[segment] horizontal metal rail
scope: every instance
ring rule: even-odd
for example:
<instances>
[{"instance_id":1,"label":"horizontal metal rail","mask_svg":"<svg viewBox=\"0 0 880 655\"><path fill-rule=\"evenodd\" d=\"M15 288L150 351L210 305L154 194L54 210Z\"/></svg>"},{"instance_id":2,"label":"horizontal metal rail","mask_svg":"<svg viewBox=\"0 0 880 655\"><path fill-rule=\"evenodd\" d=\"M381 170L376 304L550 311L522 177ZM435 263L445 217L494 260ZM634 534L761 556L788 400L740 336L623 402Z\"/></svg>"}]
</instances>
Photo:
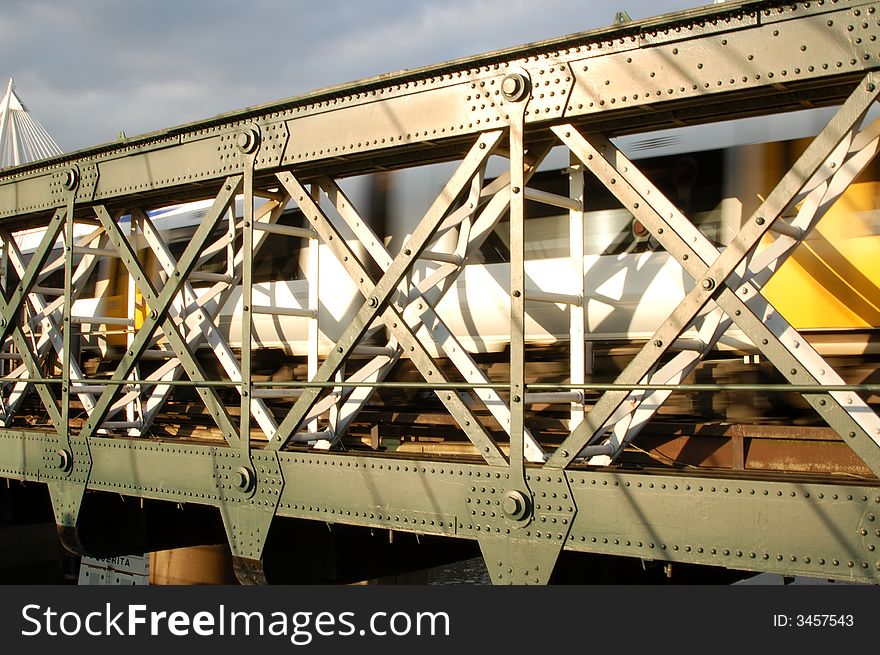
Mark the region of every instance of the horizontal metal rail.
<instances>
[{"instance_id":1,"label":"horizontal metal rail","mask_svg":"<svg viewBox=\"0 0 880 655\"><path fill-rule=\"evenodd\" d=\"M730 383L726 384L634 384L596 383L574 384L534 383L525 385L528 390L547 392L566 391L598 391L613 390L638 391L665 390L679 392L742 391L754 392L758 391L807 393L816 392L851 392L880 393L880 384L810 385L782 384L773 383L761 384ZM337 381L315 382L268 382L258 381L251 384L254 389L354 388L433 390L461 390L482 389L509 390L509 383L477 383L455 382L438 383L420 382L357 382ZM80 384L116 386L139 385L163 385L185 387L241 387L241 382L229 380L206 380L202 381L133 379L113 380L74 379L69 382L74 385ZM27 378L1 377L0 382L22 382L44 384L62 384L64 380L57 378Z\"/></svg>"},{"instance_id":2,"label":"horizontal metal rail","mask_svg":"<svg viewBox=\"0 0 880 655\"><path fill-rule=\"evenodd\" d=\"M582 208L582 203L577 200L529 187L526 187L524 194L526 199L548 205L566 209L580 211Z\"/></svg>"},{"instance_id":3,"label":"horizontal metal rail","mask_svg":"<svg viewBox=\"0 0 880 655\"><path fill-rule=\"evenodd\" d=\"M313 239L317 239L317 232L313 229L267 223L260 221L253 222L253 229L291 237Z\"/></svg>"},{"instance_id":4,"label":"horizontal metal rail","mask_svg":"<svg viewBox=\"0 0 880 655\"><path fill-rule=\"evenodd\" d=\"M297 308L292 308L275 306L253 305L252 312L256 314L280 316L298 317L303 318L314 318L317 314L316 310Z\"/></svg>"}]
</instances>

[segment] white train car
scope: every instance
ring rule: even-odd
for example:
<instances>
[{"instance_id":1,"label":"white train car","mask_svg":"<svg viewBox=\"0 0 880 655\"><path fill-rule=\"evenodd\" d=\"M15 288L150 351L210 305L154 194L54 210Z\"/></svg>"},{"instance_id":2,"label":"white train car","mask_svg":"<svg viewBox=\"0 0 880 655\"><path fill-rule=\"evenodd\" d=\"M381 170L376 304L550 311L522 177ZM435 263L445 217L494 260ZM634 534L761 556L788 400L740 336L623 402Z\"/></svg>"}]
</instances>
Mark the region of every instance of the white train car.
<instances>
[{"instance_id":1,"label":"white train car","mask_svg":"<svg viewBox=\"0 0 880 655\"><path fill-rule=\"evenodd\" d=\"M572 271L568 212L527 201L525 261L527 289L584 298L586 340L597 342L636 342L649 338L689 290L693 281L603 186L586 175L583 281ZM802 138L819 132L828 113L814 110L778 117L769 123L745 120L618 139L618 144L715 245L722 249L803 146ZM768 286L766 294L795 327L815 335L818 350L834 354L862 353L877 346L872 332L880 325L880 237L880 188L876 172L871 169L849 190ZM254 260L253 304L308 313L310 286L318 283L314 317L254 313L253 334L255 347L280 349L293 356L307 353L310 320L317 321L319 355L328 353L365 299L326 245L317 245L317 276L311 271L308 238L270 238ZM438 314L466 349L474 353L501 352L509 342L509 224L503 217L437 305ZM345 182L352 200L394 256L438 190L430 170L394 172L382 179L362 178ZM128 276L115 258L104 258L74 304L74 316L119 317L119 324L82 323L86 344L107 353L142 322L142 300L128 297ZM149 216L175 257L180 255L211 203L199 202L152 211ZM525 331L527 345L551 345L569 340L568 306L564 303L529 303ZM206 302L209 313L221 301L217 325L233 349L241 343L241 286ZM559 157L552 152L529 186L568 196L568 176ZM217 255L201 264L192 283L197 294L209 289L212 276L219 279L231 272L231 255ZM753 349L747 337L729 330L717 347L749 352ZM278 222L291 226L308 228L305 218L291 203ZM415 266L411 284L430 276L441 264L423 260ZM240 236L223 238L229 224L223 220L216 235L218 251L231 250ZM454 250L459 231L452 227L431 248ZM160 286L164 278L154 257L142 255L155 285ZM35 247L37 234L20 235L19 246L25 253ZM372 330L371 343L385 344L380 326ZM352 234L350 244L362 257L365 251ZM240 221L243 200L237 198L234 221ZM848 276L849 270L868 271L857 279Z\"/></svg>"}]
</instances>

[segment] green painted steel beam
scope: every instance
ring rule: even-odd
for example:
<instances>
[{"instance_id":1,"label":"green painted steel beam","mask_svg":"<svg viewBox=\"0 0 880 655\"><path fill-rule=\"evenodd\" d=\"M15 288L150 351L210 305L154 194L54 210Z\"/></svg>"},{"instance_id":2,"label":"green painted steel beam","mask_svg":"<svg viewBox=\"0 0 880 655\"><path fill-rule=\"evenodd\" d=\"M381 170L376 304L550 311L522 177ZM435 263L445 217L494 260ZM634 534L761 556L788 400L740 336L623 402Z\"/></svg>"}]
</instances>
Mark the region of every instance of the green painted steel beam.
<instances>
[{"instance_id":1,"label":"green painted steel beam","mask_svg":"<svg viewBox=\"0 0 880 655\"><path fill-rule=\"evenodd\" d=\"M450 461L417 461L374 455L364 456L341 453L287 452L254 452L255 488L247 493L238 488L238 471L247 461L237 449L126 439L89 439L93 465L87 489L167 501L210 505L241 517L244 510L274 516L480 540L503 539L511 546L500 572L521 552L535 553L547 542L563 542L565 550L626 556L669 562L711 565L744 570L872 582L880 580L880 481L804 482L763 479L740 479L713 473L703 476L607 470L550 472L529 467L526 472L534 513L526 523L506 518L504 491L510 467ZM43 452L57 444L58 436L48 433L1 430L0 435L0 477L45 482L41 476Z\"/></svg>"}]
</instances>

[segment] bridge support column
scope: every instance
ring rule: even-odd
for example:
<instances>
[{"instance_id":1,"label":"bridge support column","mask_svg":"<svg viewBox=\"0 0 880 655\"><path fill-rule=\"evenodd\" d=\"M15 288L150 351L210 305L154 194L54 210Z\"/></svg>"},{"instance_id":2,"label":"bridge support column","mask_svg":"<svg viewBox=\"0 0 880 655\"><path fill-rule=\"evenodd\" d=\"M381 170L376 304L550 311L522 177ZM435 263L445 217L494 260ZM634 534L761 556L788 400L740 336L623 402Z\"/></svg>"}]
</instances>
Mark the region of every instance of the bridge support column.
<instances>
[{"instance_id":1,"label":"bridge support column","mask_svg":"<svg viewBox=\"0 0 880 655\"><path fill-rule=\"evenodd\" d=\"M74 346L73 301L73 289L75 217L76 200L88 198L93 190L88 184L83 184L84 198L79 191L82 175L78 167L74 166L67 171L63 185L66 197L63 237L64 247L64 281L62 329L60 419L58 448L53 452L47 448L43 462L53 470L55 480L48 484L57 526L62 537L76 527L92 465L88 437L80 434L72 436L70 426L71 376L72 354Z\"/></svg>"},{"instance_id":2,"label":"bridge support column","mask_svg":"<svg viewBox=\"0 0 880 655\"><path fill-rule=\"evenodd\" d=\"M548 584L557 560L568 538L577 510L567 477L563 472L546 473L528 471L525 477L530 492L528 496L516 491L507 491L499 479L497 486L491 481L472 485L466 501L469 517L460 523L459 531L474 532L479 544L493 584Z\"/></svg>"},{"instance_id":3,"label":"bridge support column","mask_svg":"<svg viewBox=\"0 0 880 655\"><path fill-rule=\"evenodd\" d=\"M240 453L230 450L220 451L214 463L214 478L219 500L218 504L231 549L236 576L242 584L266 584L262 561L262 555L283 487L283 480L277 453L257 451L251 453L250 462Z\"/></svg>"}]
</instances>

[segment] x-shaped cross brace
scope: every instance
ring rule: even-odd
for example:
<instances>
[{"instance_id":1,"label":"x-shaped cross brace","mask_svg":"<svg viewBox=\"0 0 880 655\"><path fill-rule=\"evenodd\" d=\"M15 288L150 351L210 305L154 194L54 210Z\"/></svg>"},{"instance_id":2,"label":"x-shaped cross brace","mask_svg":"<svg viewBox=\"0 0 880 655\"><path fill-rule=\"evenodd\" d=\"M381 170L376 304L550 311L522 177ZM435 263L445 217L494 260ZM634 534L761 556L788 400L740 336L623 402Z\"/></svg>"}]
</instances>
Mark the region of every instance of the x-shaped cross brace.
<instances>
[{"instance_id":1,"label":"x-shaped cross brace","mask_svg":"<svg viewBox=\"0 0 880 655\"><path fill-rule=\"evenodd\" d=\"M471 180L497 145L502 133L494 131L481 135L401 251L369 294L367 300L337 343L337 347L327 358L316 374L314 381L326 382L334 375L375 318L381 314L394 335L428 380L440 383L446 381L422 344L409 328L400 312L390 301L399 284L414 262L418 259L445 218L451 204ZM364 290L369 289L369 279L353 252L345 252L344 240L330 221L325 220L314 200L297 179L291 173L281 173L278 177L310 220L324 242L331 246L355 280L363 280ZM458 393L453 391L443 391L439 396L487 462L500 465L507 462L497 445L475 418ZM320 394L320 389L313 387L306 389L279 427L279 438L270 442L268 448L279 449L286 444Z\"/></svg>"},{"instance_id":2,"label":"x-shaped cross brace","mask_svg":"<svg viewBox=\"0 0 880 655\"><path fill-rule=\"evenodd\" d=\"M770 305L752 282L753 270L741 277L735 272L783 212L798 201L798 197L848 137L877 95L876 76L870 73L852 95L740 231L720 255L707 239L658 192L614 146L602 138L588 140L567 124L551 128L576 155L614 193L697 282L669 318L615 381L621 385L644 382L660 358L712 299L746 334L791 383L813 385L837 381L820 357ZM804 395L808 401L843 436L874 471L880 470L877 447L880 442L880 419L855 395L817 393ZM546 464L551 467L565 467L589 445L599 442L626 398L635 395L623 390L609 390L601 397L582 424L558 447ZM619 441L597 451L613 456L619 453L623 443ZM782 334L794 342L783 343ZM764 281L770 276L762 269Z\"/></svg>"},{"instance_id":3,"label":"x-shaped cross brace","mask_svg":"<svg viewBox=\"0 0 880 655\"><path fill-rule=\"evenodd\" d=\"M64 307L64 300L62 296L51 301L44 300L42 293L38 293L36 287L31 287L28 296L33 315L28 319L33 333L39 324L43 329L32 348L31 354L35 360L40 360L52 346L60 358L63 352L64 341L60 323ZM10 377L22 377L13 386L3 405L4 419L7 426L23 400L30 385L28 378L31 374L27 366L22 365L10 373ZM93 254L84 254L72 277L73 289L71 295L73 301L82 293L85 281L91 274L97 261L97 256ZM20 278L24 278L27 267L25 260L16 243L12 234L5 230L0 232L0 236L3 240L9 261ZM73 391L80 399L86 412L90 412L94 405L94 398L91 392L78 390L74 387ZM76 241L74 245L86 245L99 238L105 233L100 228L89 235ZM82 372L77 362L71 361L71 378L82 379ZM46 275L46 271L54 268L52 264L47 264L43 269L38 279ZM59 257L62 267L64 257Z\"/></svg>"},{"instance_id":4,"label":"x-shaped cross brace","mask_svg":"<svg viewBox=\"0 0 880 655\"><path fill-rule=\"evenodd\" d=\"M4 342L10 334L28 372L32 378L42 378L37 360L31 350L31 346L18 323L16 315L20 310L48 257L63 226L66 210L59 209L54 214L19 284L8 299L7 299L0 289L0 343ZM67 433L58 403L47 384L37 383L36 387L51 421L61 436Z\"/></svg>"},{"instance_id":5,"label":"x-shaped cross brace","mask_svg":"<svg viewBox=\"0 0 880 655\"><path fill-rule=\"evenodd\" d=\"M241 184L241 176L232 176L226 180L214 203L201 223L183 253L176 268L160 292L156 290L140 263L132 245L103 206L95 206L95 213L111 239L111 243L118 249L121 259L143 295L150 311L127 351L121 359L111 379L114 383L120 383L125 380L150 344L156 329L161 326L162 330L190 378L197 383L206 379L205 373L180 332L180 328L169 313L172 302L180 291L185 281L197 264L198 258L221 217L228 208ZM238 432L214 388L203 386L195 386L229 444L237 447L240 443ZM115 386L109 384L97 402L95 408L83 427L82 436L89 437L95 433L108 410L117 390Z\"/></svg>"}]
</instances>

